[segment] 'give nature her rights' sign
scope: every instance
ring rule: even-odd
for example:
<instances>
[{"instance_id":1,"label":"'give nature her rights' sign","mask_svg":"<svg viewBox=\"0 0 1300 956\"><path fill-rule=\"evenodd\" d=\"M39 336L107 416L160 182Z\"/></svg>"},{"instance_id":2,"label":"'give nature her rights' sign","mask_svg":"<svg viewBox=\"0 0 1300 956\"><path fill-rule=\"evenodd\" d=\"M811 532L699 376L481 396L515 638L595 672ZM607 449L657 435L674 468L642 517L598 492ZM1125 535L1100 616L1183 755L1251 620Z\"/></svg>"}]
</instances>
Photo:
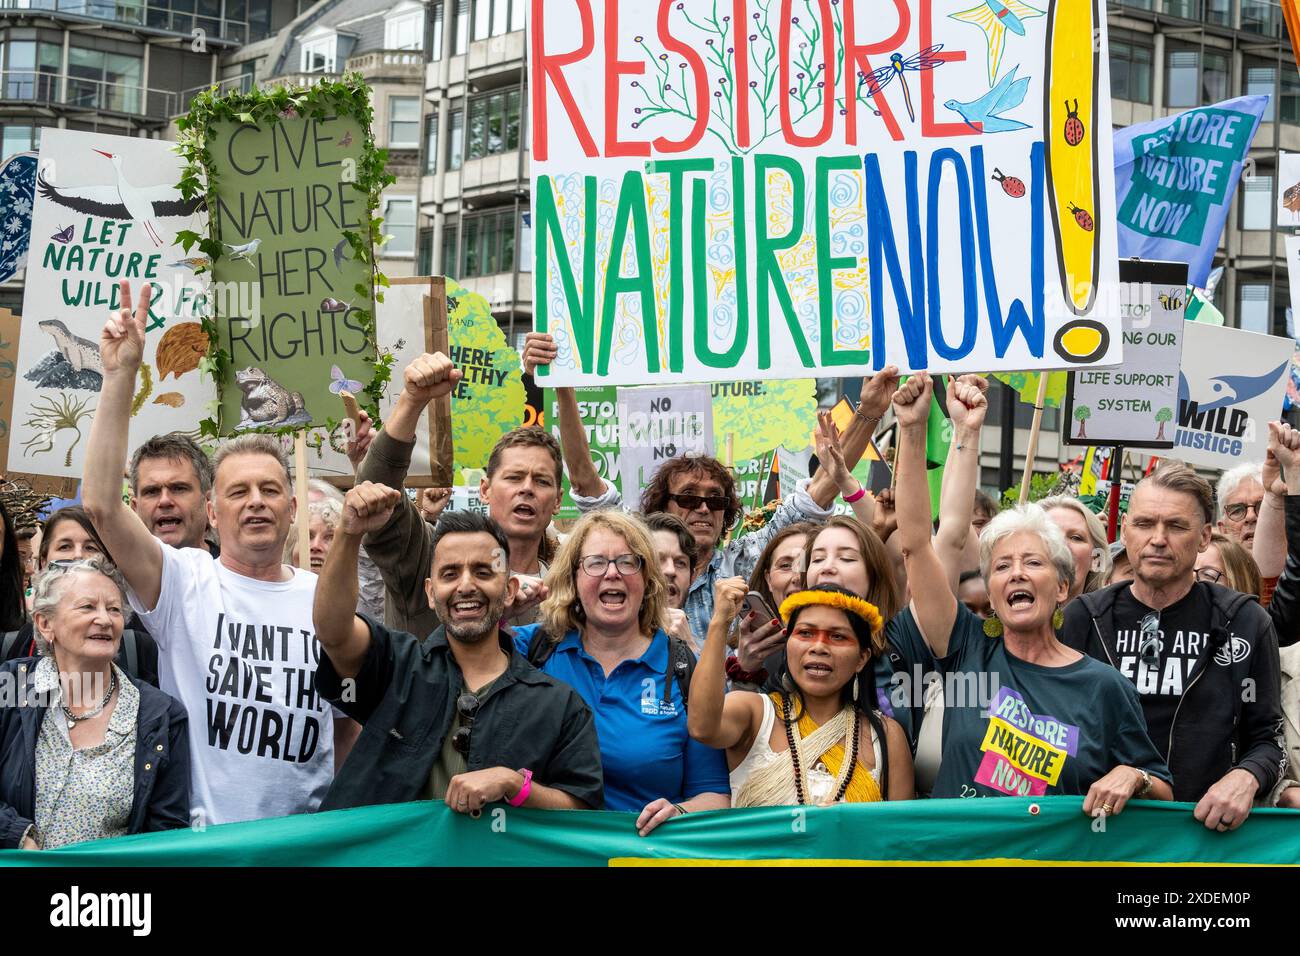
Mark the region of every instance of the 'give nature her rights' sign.
<instances>
[{"instance_id":1,"label":"'give nature her rights' sign","mask_svg":"<svg viewBox=\"0 0 1300 956\"><path fill-rule=\"evenodd\" d=\"M529 16L535 327L555 335L560 355L542 374L546 385L787 378L861 374L894 362L905 370L1034 369L1117 363L1121 356L1106 23L1098 0L976 0L955 6L924 0L729 0L713 3L534 0Z\"/></svg>"}]
</instances>

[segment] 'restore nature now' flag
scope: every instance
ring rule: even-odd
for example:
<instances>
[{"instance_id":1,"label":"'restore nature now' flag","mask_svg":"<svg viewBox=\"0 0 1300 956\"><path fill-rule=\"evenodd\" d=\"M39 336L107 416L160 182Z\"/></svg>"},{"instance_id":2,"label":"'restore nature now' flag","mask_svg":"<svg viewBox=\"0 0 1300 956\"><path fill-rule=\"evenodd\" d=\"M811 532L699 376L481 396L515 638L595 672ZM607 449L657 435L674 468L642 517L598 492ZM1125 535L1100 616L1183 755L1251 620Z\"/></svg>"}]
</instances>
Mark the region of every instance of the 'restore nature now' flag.
<instances>
[{"instance_id":1,"label":"'restore nature now' flag","mask_svg":"<svg viewBox=\"0 0 1300 956\"><path fill-rule=\"evenodd\" d=\"M1118 250L1121 258L1188 262L1190 286L1205 287L1246 155L1268 102L1268 96L1245 96L1115 131L1114 137L1115 173L1118 223Z\"/></svg>"}]
</instances>

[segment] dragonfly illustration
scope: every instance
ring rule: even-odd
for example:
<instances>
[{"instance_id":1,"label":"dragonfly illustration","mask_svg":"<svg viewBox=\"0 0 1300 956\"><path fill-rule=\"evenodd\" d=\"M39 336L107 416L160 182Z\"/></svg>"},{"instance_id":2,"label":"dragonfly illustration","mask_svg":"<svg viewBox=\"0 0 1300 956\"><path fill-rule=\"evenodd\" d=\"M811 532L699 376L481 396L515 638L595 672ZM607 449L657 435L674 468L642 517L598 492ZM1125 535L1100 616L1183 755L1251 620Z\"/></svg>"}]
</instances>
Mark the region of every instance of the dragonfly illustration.
<instances>
[{"instance_id":1,"label":"dragonfly illustration","mask_svg":"<svg viewBox=\"0 0 1300 956\"><path fill-rule=\"evenodd\" d=\"M933 58L933 54L942 50L943 44L935 44L913 55L905 60L901 54L895 52L890 59L890 64L873 71L864 81L866 95L874 96L886 87L896 76L902 86L906 108L912 123L916 119L905 71L932 70L945 61Z\"/></svg>"}]
</instances>

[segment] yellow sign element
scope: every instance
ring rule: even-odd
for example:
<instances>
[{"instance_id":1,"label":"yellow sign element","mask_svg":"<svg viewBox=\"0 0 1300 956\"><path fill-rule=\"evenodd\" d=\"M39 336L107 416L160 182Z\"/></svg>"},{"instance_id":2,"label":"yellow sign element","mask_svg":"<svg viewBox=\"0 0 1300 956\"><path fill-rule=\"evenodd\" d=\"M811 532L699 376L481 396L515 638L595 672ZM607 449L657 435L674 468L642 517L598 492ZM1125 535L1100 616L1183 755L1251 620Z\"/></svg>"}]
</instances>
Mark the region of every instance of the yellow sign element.
<instances>
[{"instance_id":1,"label":"yellow sign element","mask_svg":"<svg viewBox=\"0 0 1300 956\"><path fill-rule=\"evenodd\" d=\"M1024 733L1000 718L991 717L981 749L990 750L1003 756L1015 767L1025 773L1055 785L1060 775L1067 755L1065 751L1048 745L1036 737Z\"/></svg>"}]
</instances>

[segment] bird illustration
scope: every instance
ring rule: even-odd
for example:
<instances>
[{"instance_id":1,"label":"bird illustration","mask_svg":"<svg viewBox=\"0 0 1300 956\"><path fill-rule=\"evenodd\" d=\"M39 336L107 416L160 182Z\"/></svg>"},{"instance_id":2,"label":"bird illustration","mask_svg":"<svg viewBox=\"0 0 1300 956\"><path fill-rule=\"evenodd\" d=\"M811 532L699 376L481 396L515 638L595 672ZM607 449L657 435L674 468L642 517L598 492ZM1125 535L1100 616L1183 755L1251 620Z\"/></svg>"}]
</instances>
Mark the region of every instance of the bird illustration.
<instances>
[{"instance_id":1,"label":"bird illustration","mask_svg":"<svg viewBox=\"0 0 1300 956\"><path fill-rule=\"evenodd\" d=\"M986 0L973 8L949 15L951 19L971 23L979 27L986 34L989 83L994 83L1004 50L1007 30L1019 36L1026 36L1024 20L1044 16L1044 12L1031 7L1017 0Z\"/></svg>"},{"instance_id":2,"label":"bird illustration","mask_svg":"<svg viewBox=\"0 0 1300 956\"><path fill-rule=\"evenodd\" d=\"M1233 375L1218 376L1199 384L1197 397L1192 396L1185 373L1180 372L1179 389L1179 401L1197 401L1198 411L1206 411L1249 401L1276 385L1290 363L1289 359L1277 367L1259 376Z\"/></svg>"},{"instance_id":3,"label":"bird illustration","mask_svg":"<svg viewBox=\"0 0 1300 956\"><path fill-rule=\"evenodd\" d=\"M984 95L974 101L962 102L951 99L945 102L945 107L956 112L977 132L989 133L1006 132L1028 128L1028 124L1020 121L1003 118L1002 114L1021 105L1025 97L1030 82L1029 78L1016 80L1017 66Z\"/></svg>"},{"instance_id":4,"label":"bird illustration","mask_svg":"<svg viewBox=\"0 0 1300 956\"><path fill-rule=\"evenodd\" d=\"M190 216L203 205L201 198L183 199L172 182L151 185L140 185L130 182L122 170L123 156L94 148L92 151L110 160L116 173L116 183L109 185L57 186L47 180L43 170L38 177L37 187L39 195L75 212L109 218L139 222L156 247L165 243L154 220L161 218Z\"/></svg>"},{"instance_id":5,"label":"bird illustration","mask_svg":"<svg viewBox=\"0 0 1300 956\"><path fill-rule=\"evenodd\" d=\"M173 268L187 268L195 272L199 267L206 268L210 266L210 259L206 256L193 256L184 258L168 263L168 267Z\"/></svg>"},{"instance_id":6,"label":"bird illustration","mask_svg":"<svg viewBox=\"0 0 1300 956\"><path fill-rule=\"evenodd\" d=\"M341 269L343 261L347 259L345 252L348 246L348 240L344 238L337 243L333 249L333 260L336 267Z\"/></svg>"},{"instance_id":7,"label":"bird illustration","mask_svg":"<svg viewBox=\"0 0 1300 956\"><path fill-rule=\"evenodd\" d=\"M230 252L229 259L232 261L244 261L252 265L251 256L257 252L262 240L259 238L255 238L246 243L238 245L234 245L222 242L223 244Z\"/></svg>"}]
</instances>

